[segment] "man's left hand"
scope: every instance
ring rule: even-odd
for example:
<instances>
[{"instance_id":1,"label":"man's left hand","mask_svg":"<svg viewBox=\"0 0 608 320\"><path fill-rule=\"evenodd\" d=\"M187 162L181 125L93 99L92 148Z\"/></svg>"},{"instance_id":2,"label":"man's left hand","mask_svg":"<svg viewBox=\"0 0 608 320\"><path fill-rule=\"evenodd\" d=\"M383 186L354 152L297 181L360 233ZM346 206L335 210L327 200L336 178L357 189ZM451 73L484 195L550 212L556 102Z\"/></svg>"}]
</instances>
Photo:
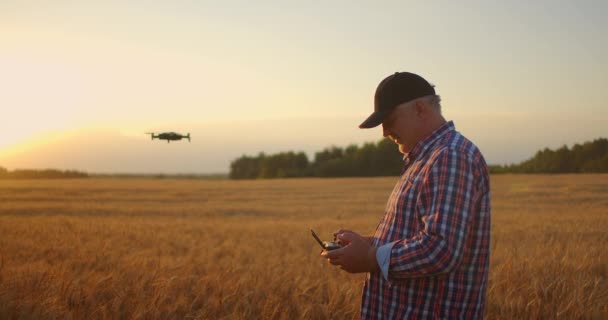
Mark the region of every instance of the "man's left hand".
<instances>
[{"instance_id":1,"label":"man's left hand","mask_svg":"<svg viewBox=\"0 0 608 320\"><path fill-rule=\"evenodd\" d=\"M375 272L380 270L376 258L376 248L372 246L367 239L354 232L349 231L347 232L339 233L336 238L345 246L339 249L328 251L322 251L321 256L328 259L331 264L340 266L344 270L351 273L370 272Z\"/></svg>"}]
</instances>

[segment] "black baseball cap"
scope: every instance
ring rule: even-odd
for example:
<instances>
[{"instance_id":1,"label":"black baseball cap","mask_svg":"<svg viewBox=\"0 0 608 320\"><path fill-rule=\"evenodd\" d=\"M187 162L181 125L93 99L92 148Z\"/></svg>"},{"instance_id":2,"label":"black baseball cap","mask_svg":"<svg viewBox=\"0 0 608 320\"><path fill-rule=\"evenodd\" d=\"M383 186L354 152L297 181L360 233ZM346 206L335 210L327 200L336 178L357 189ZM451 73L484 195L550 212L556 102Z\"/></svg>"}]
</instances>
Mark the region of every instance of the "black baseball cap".
<instances>
[{"instance_id":1,"label":"black baseball cap","mask_svg":"<svg viewBox=\"0 0 608 320\"><path fill-rule=\"evenodd\" d=\"M375 93L374 104L374 111L364 122L359 125L359 128L372 128L380 125L393 108L403 103L425 96L435 94L434 87L422 77L416 74L408 72L396 72L380 82Z\"/></svg>"}]
</instances>

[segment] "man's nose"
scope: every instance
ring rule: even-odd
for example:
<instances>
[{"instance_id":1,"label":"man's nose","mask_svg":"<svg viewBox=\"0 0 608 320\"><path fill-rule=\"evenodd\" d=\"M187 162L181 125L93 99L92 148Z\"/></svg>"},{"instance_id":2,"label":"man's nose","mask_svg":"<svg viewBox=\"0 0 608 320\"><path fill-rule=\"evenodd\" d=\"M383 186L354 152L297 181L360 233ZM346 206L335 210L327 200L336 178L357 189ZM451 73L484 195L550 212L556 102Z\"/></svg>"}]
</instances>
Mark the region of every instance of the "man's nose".
<instances>
[{"instance_id":1,"label":"man's nose","mask_svg":"<svg viewBox=\"0 0 608 320\"><path fill-rule=\"evenodd\" d=\"M384 124L382 124L383 137L386 137L390 135L390 132Z\"/></svg>"}]
</instances>

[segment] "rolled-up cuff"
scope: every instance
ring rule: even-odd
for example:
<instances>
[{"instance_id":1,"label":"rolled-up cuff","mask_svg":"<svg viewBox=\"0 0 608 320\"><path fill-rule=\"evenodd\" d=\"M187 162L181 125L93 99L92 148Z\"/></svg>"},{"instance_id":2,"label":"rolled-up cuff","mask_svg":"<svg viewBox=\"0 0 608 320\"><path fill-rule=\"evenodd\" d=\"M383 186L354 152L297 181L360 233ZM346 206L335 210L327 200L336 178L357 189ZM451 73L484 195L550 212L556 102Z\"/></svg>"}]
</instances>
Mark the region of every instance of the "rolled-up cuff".
<instances>
[{"instance_id":1,"label":"rolled-up cuff","mask_svg":"<svg viewBox=\"0 0 608 320\"><path fill-rule=\"evenodd\" d=\"M391 251L393 246L397 241L393 241L395 242L388 243L378 247L376 254L376 258L384 279L388 281L388 271L389 271Z\"/></svg>"}]
</instances>

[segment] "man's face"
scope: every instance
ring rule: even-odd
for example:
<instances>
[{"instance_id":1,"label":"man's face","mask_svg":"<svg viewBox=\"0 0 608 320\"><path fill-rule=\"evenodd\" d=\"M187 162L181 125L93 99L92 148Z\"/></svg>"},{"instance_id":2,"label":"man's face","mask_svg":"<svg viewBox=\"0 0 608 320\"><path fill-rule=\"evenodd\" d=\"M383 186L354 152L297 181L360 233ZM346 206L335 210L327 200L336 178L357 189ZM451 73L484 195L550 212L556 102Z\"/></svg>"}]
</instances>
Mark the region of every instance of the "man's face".
<instances>
[{"instance_id":1,"label":"man's face","mask_svg":"<svg viewBox=\"0 0 608 320\"><path fill-rule=\"evenodd\" d=\"M404 154L409 153L417 141L417 138L415 134L417 125L416 121L415 104L414 100L409 102L404 103L394 108L390 114L385 119L382 124L383 136L389 138L399 146L399 151Z\"/></svg>"}]
</instances>

